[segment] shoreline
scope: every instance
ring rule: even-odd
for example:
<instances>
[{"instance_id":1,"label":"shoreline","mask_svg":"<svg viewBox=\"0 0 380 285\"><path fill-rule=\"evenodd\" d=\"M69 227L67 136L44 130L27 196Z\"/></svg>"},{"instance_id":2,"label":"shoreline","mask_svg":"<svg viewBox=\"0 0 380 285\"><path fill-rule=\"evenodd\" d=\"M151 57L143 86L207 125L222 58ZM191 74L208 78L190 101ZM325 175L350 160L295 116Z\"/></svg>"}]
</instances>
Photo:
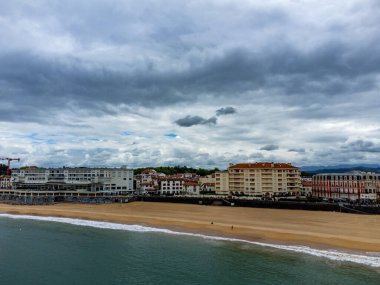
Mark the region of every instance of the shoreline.
<instances>
[{"instance_id":1,"label":"shoreline","mask_svg":"<svg viewBox=\"0 0 380 285\"><path fill-rule=\"evenodd\" d=\"M331 250L325 250L302 246L294 246L273 244L239 239L190 233L174 231L167 229L156 228L137 225L132 225L88 220L65 218L24 215L0 214L0 218L2 217L6 218L39 221L68 224L83 227L90 227L100 229L104 229L145 233L162 233L168 235L172 235L188 237L193 237L199 239L236 243L243 244L248 244L256 246L301 254L311 255L320 258L325 258L339 262L351 262L376 268L380 268L380 255L371 253L363 254Z\"/></svg>"},{"instance_id":2,"label":"shoreline","mask_svg":"<svg viewBox=\"0 0 380 285\"><path fill-rule=\"evenodd\" d=\"M139 225L170 230L180 232L244 240L252 242L276 244L286 246L306 246L318 249L342 250L350 252L373 253L380 253L380 217L339 213L319 212L313 212L296 210L261 209L255 208L235 208L180 204L140 202L135 202L124 204L97 204L93 205L64 203L52 205L37 206L24 206L0 204L0 213L19 215L29 215L51 217L58 217L115 223L129 225Z\"/></svg>"}]
</instances>

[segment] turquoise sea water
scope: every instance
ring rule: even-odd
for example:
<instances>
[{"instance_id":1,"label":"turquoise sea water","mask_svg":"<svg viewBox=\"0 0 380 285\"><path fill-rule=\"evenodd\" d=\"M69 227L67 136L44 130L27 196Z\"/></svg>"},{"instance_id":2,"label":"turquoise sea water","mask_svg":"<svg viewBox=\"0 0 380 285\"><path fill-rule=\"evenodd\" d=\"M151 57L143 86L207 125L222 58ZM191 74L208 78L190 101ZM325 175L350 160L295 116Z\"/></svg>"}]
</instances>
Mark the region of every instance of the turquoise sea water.
<instances>
[{"instance_id":1,"label":"turquoise sea water","mask_svg":"<svg viewBox=\"0 0 380 285\"><path fill-rule=\"evenodd\" d=\"M380 268L341 261L335 261L327 258L245 243L213 240L190 236L181 236L158 232L137 232L75 225L53 222L18 219L11 219L7 217L0 217L0 285L25 284L35 285L50 284L54 285L65 284L216 284L353 284L380 284Z\"/></svg>"}]
</instances>

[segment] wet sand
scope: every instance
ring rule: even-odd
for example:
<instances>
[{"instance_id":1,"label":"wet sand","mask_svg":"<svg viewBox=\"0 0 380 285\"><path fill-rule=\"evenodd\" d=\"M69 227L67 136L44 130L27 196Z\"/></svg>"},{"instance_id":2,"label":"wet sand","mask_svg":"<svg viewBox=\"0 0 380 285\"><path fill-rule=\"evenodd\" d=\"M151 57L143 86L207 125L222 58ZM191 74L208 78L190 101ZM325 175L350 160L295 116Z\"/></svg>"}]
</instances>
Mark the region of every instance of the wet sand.
<instances>
[{"instance_id":1,"label":"wet sand","mask_svg":"<svg viewBox=\"0 0 380 285\"><path fill-rule=\"evenodd\" d=\"M28 206L0 204L0 213L21 214L75 218L130 224L135 224L176 230L194 233L199 233L244 239L255 241L292 245L306 245L318 248L330 248L366 252L380 252L380 215L361 215L330 212L249 208L209 206L167 203L138 202L123 204L81 204L65 203L42 206Z\"/></svg>"}]
</instances>

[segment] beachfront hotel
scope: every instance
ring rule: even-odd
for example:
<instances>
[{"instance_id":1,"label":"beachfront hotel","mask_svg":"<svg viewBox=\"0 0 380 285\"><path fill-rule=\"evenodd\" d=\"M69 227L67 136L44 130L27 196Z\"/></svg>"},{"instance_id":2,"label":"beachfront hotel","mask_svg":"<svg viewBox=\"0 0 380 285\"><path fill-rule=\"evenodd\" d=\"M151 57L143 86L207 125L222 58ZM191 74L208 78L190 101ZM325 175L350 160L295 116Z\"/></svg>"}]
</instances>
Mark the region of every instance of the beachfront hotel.
<instances>
[{"instance_id":1,"label":"beachfront hotel","mask_svg":"<svg viewBox=\"0 0 380 285\"><path fill-rule=\"evenodd\" d=\"M49 168L26 167L18 169L13 169L11 179L13 189L64 191L80 191L99 192L103 191L108 192L129 193L133 193L133 170L125 168L88 168L84 167L72 168L65 167L61 168Z\"/></svg>"},{"instance_id":2,"label":"beachfront hotel","mask_svg":"<svg viewBox=\"0 0 380 285\"><path fill-rule=\"evenodd\" d=\"M358 200L375 200L380 199L380 175L378 174L366 172L353 172L349 173L330 173L318 174L313 176L312 192L314 197L326 199L355 201Z\"/></svg>"},{"instance_id":3,"label":"beachfront hotel","mask_svg":"<svg viewBox=\"0 0 380 285\"><path fill-rule=\"evenodd\" d=\"M215 172L215 190L217 194L245 195L257 197L271 197L275 196L279 197L284 196L296 196L300 195L301 187L301 180L299 168L287 163L258 162L256 163L242 163L229 166L228 170L225 172Z\"/></svg>"}]
</instances>

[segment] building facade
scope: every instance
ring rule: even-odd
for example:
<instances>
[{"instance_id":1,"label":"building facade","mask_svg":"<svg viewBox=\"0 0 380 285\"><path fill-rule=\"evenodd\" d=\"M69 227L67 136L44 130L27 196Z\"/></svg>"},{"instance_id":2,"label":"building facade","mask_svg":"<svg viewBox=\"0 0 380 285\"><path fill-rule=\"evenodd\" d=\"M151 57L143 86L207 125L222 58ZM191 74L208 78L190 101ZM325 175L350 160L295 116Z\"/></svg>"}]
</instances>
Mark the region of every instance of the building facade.
<instances>
[{"instance_id":1,"label":"building facade","mask_svg":"<svg viewBox=\"0 0 380 285\"><path fill-rule=\"evenodd\" d=\"M156 171L153 169L145 169L139 174L134 176L135 185L135 189L137 194L147 194L145 193L155 194L159 193L160 188L159 184L159 180L166 177L165 173L160 173Z\"/></svg>"},{"instance_id":2,"label":"building facade","mask_svg":"<svg viewBox=\"0 0 380 285\"><path fill-rule=\"evenodd\" d=\"M133 193L133 170L125 168L87 168L83 167L77 168L48 168L26 167L25 168L13 169L11 178L14 189L39 190L66 191L64 190L75 191L86 191L97 192L101 191L114 192L124 192Z\"/></svg>"},{"instance_id":3,"label":"building facade","mask_svg":"<svg viewBox=\"0 0 380 285\"><path fill-rule=\"evenodd\" d=\"M380 199L380 174L361 172L353 172L351 173L330 173L318 174L313 176L312 192L313 196L319 198L346 201L369 200L375 200Z\"/></svg>"},{"instance_id":4,"label":"building facade","mask_svg":"<svg viewBox=\"0 0 380 285\"><path fill-rule=\"evenodd\" d=\"M215 172L215 193L221 195L228 195L230 194L229 185L229 173L226 171L218 171L220 172Z\"/></svg>"},{"instance_id":5,"label":"building facade","mask_svg":"<svg viewBox=\"0 0 380 285\"><path fill-rule=\"evenodd\" d=\"M200 193L212 193L212 192L216 193L215 190L215 182L211 182L212 183L202 183L200 186ZM215 177L214 180L215 181Z\"/></svg>"},{"instance_id":6,"label":"building facade","mask_svg":"<svg viewBox=\"0 0 380 285\"><path fill-rule=\"evenodd\" d=\"M215 183L215 173L212 174L204 176L200 176L198 181L199 181L200 184L211 183Z\"/></svg>"},{"instance_id":7,"label":"building facade","mask_svg":"<svg viewBox=\"0 0 380 285\"><path fill-rule=\"evenodd\" d=\"M200 186L198 182L190 181L185 181L183 185L183 194L188 195L199 195L200 193Z\"/></svg>"},{"instance_id":8,"label":"building facade","mask_svg":"<svg viewBox=\"0 0 380 285\"><path fill-rule=\"evenodd\" d=\"M0 176L0 189L12 189L12 186L11 177L7 176Z\"/></svg>"},{"instance_id":9,"label":"building facade","mask_svg":"<svg viewBox=\"0 0 380 285\"><path fill-rule=\"evenodd\" d=\"M184 180L180 178L166 178L168 179L164 179L160 180L160 189L159 194L164 195L178 195L183 193L184 189Z\"/></svg>"},{"instance_id":10,"label":"building facade","mask_svg":"<svg viewBox=\"0 0 380 285\"><path fill-rule=\"evenodd\" d=\"M215 190L217 194L244 195L258 197L271 197L296 196L300 195L301 187L301 183L300 172L298 168L290 164L284 163L259 162L257 163L244 163L232 165L229 167L227 172L219 172L215 173Z\"/></svg>"},{"instance_id":11,"label":"building facade","mask_svg":"<svg viewBox=\"0 0 380 285\"><path fill-rule=\"evenodd\" d=\"M302 179L301 196L306 198L308 197L312 197L312 185L313 185L312 181L308 180L306 180Z\"/></svg>"}]
</instances>

